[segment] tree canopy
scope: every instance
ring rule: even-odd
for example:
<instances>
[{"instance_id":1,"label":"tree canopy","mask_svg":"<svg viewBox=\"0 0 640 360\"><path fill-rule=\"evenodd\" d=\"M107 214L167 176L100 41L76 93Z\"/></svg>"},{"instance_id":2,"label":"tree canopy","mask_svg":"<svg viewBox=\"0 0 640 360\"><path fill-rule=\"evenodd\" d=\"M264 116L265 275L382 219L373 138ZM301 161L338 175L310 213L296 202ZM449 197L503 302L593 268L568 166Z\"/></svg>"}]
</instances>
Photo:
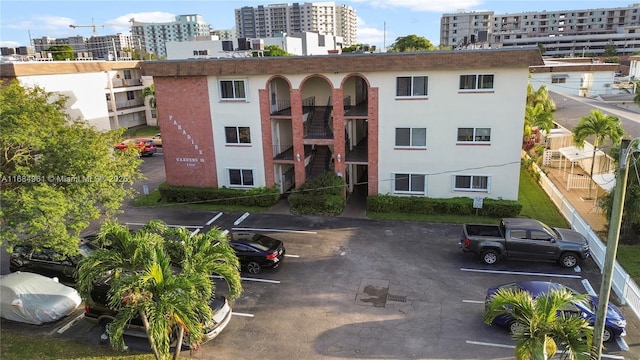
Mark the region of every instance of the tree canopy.
<instances>
[{"instance_id":1,"label":"tree canopy","mask_svg":"<svg viewBox=\"0 0 640 360\"><path fill-rule=\"evenodd\" d=\"M406 35L408 36L400 37L396 38L395 42L389 47L388 52L402 52L425 51L431 51L436 50L435 46L428 40L426 38L415 35Z\"/></svg>"},{"instance_id":2,"label":"tree canopy","mask_svg":"<svg viewBox=\"0 0 640 360\"><path fill-rule=\"evenodd\" d=\"M551 290L546 294L534 298L530 293L511 289L499 289L497 293L489 300L483 317L486 324L491 324L496 317L507 315L515 320L515 330L511 335L516 341L515 355L517 360L544 360L551 359L559 349L562 353L562 358L575 359L591 359L590 354L593 330L586 319L576 316L565 315L563 310L573 303L580 301L587 301L586 295L576 294L566 289Z\"/></svg>"},{"instance_id":3,"label":"tree canopy","mask_svg":"<svg viewBox=\"0 0 640 360\"><path fill-rule=\"evenodd\" d=\"M265 50L264 55L268 57L270 57L291 56L291 54L285 51L278 46L276 45L267 45L269 46L265 46Z\"/></svg>"},{"instance_id":4,"label":"tree canopy","mask_svg":"<svg viewBox=\"0 0 640 360\"><path fill-rule=\"evenodd\" d=\"M69 45L65 44L59 45L53 45L49 47L46 51L51 53L53 59L57 61L72 60L75 58L75 52L73 48Z\"/></svg>"},{"instance_id":5,"label":"tree canopy","mask_svg":"<svg viewBox=\"0 0 640 360\"><path fill-rule=\"evenodd\" d=\"M124 349L123 333L128 323L137 316L142 320L154 355L158 360L169 358L172 335L177 333L177 344L182 344L184 337L188 335L187 343L193 348L198 346L203 336L203 324L211 320L213 315L208 303L215 294L215 283L209 279L212 274L220 275L227 282L230 300L234 300L242 293L242 287L239 269L240 263L224 232L216 227L208 232L193 235L184 228L170 228L162 221L152 220L141 229L134 232L112 220L104 223L95 242L101 246L81 261L77 276L78 291L87 304L93 304L91 293L97 279L102 279L108 273L108 306L118 312L108 329L110 342L114 348ZM181 346L175 346L174 360L179 357Z\"/></svg>"},{"instance_id":6,"label":"tree canopy","mask_svg":"<svg viewBox=\"0 0 640 360\"><path fill-rule=\"evenodd\" d=\"M135 190L130 185L143 177L138 168L141 161L136 150L113 152L113 145L121 140L122 131L99 131L82 119L71 119L65 111L67 99L63 96L50 93L39 87L27 88L15 81L0 85L0 193L0 241L10 248L14 245L27 242L36 248L47 247L71 254L76 253L80 233L88 227L89 223L103 215L111 215L117 212L125 198L133 196Z\"/></svg>"}]
</instances>

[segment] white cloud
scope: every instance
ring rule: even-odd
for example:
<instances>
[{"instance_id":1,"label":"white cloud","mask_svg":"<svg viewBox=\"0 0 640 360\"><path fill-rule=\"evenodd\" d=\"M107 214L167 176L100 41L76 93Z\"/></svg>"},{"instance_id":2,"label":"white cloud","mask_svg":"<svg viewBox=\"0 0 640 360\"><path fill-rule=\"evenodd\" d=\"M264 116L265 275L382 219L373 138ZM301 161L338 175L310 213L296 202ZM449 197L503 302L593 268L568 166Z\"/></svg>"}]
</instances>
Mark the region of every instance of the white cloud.
<instances>
[{"instance_id":1,"label":"white cloud","mask_svg":"<svg viewBox=\"0 0 640 360\"><path fill-rule=\"evenodd\" d=\"M171 13L163 12L146 12L142 13L132 13L126 14L116 18L107 21L110 27L120 33L129 33L131 25L130 20L134 18L136 22L151 23L167 23L175 21L176 15Z\"/></svg>"},{"instance_id":2,"label":"white cloud","mask_svg":"<svg viewBox=\"0 0 640 360\"><path fill-rule=\"evenodd\" d=\"M351 0L355 3L366 3L372 7L383 8L404 8L412 11L425 12L433 12L442 13L453 12L462 9L470 9L483 3L485 1L479 0Z\"/></svg>"},{"instance_id":3,"label":"white cloud","mask_svg":"<svg viewBox=\"0 0 640 360\"><path fill-rule=\"evenodd\" d=\"M385 42L385 38L384 29L378 29L374 27L367 25L363 19L357 16L357 26L358 30L357 35L357 43L364 44L375 45L382 48Z\"/></svg>"}]
</instances>

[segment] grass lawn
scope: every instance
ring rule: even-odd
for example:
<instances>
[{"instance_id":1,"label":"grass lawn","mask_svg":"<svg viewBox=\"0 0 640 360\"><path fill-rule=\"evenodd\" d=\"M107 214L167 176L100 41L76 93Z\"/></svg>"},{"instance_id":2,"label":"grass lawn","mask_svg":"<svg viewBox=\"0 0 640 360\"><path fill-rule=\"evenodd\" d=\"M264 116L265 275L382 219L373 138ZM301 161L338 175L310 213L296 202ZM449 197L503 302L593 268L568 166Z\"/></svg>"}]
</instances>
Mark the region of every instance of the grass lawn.
<instances>
[{"instance_id":1,"label":"grass lawn","mask_svg":"<svg viewBox=\"0 0 640 360\"><path fill-rule=\"evenodd\" d=\"M159 126L137 126L128 129L125 131L124 136L125 138L144 137L151 137L161 132Z\"/></svg>"}]
</instances>

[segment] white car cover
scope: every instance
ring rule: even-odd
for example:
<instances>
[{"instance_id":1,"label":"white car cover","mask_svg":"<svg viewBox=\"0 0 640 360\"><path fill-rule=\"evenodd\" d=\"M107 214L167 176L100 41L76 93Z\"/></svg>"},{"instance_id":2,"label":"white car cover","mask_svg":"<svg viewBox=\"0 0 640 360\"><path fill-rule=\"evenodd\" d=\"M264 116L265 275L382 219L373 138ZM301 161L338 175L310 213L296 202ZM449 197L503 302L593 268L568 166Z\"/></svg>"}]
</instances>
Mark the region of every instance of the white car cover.
<instances>
[{"instance_id":1,"label":"white car cover","mask_svg":"<svg viewBox=\"0 0 640 360\"><path fill-rule=\"evenodd\" d=\"M54 279L37 274L25 272L16 272L0 277L0 313L1 317L9 320L38 325L49 322L55 321L73 312L82 302L80 295L74 288L61 284Z\"/></svg>"}]
</instances>

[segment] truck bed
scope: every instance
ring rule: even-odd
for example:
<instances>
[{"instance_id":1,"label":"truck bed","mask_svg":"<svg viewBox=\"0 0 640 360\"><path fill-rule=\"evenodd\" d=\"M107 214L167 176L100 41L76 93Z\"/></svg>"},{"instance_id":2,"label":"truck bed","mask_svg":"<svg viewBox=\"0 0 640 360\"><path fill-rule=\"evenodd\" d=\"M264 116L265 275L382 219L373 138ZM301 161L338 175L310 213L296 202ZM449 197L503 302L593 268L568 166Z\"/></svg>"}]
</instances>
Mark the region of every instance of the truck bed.
<instances>
[{"instance_id":1,"label":"truck bed","mask_svg":"<svg viewBox=\"0 0 640 360\"><path fill-rule=\"evenodd\" d=\"M484 236L489 237L504 238L504 235L501 230L500 226L496 225L476 224L465 224L464 227L466 231L466 236Z\"/></svg>"}]
</instances>

